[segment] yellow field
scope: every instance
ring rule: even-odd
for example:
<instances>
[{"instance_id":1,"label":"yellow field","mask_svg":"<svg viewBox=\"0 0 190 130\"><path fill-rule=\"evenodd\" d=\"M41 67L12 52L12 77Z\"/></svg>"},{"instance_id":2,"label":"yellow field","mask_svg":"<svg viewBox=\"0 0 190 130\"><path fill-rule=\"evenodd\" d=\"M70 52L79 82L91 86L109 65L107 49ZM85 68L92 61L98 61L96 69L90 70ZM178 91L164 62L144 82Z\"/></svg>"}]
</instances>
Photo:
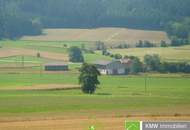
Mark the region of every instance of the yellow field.
<instances>
[{"instance_id":1,"label":"yellow field","mask_svg":"<svg viewBox=\"0 0 190 130\"><path fill-rule=\"evenodd\" d=\"M181 47L174 47L160 48L156 47L158 48L137 48L121 49L114 49L110 50L113 54L118 53L124 55L132 56L136 56L142 59L143 59L144 55L149 54L158 54L161 58L162 60L173 61L190 61L190 46L185 46Z\"/></svg>"},{"instance_id":2,"label":"yellow field","mask_svg":"<svg viewBox=\"0 0 190 130\"><path fill-rule=\"evenodd\" d=\"M163 40L167 42L170 42L169 38L168 38L166 33L161 31L151 31L139 30L123 28L99 28L95 29L48 29L44 30L44 34L40 36L26 36L21 39L25 40L52 41L103 41L109 43L120 43L125 42L130 44L138 42L140 40L147 40L154 43L160 43L161 40Z\"/></svg>"}]
</instances>

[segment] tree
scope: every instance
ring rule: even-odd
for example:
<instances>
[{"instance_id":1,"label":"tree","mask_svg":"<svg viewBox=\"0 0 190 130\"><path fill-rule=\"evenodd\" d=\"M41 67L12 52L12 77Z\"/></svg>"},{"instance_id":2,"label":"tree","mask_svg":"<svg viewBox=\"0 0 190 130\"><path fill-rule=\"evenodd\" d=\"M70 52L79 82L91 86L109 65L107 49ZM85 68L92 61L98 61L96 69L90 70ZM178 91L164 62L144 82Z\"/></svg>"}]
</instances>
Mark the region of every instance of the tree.
<instances>
[{"instance_id":1,"label":"tree","mask_svg":"<svg viewBox=\"0 0 190 130\"><path fill-rule=\"evenodd\" d=\"M89 94L93 94L96 90L98 84L100 84L99 79L98 81L98 76L100 76L100 73L95 66L90 64L84 63L80 69L79 84L80 82L81 86L82 92Z\"/></svg>"},{"instance_id":2,"label":"tree","mask_svg":"<svg viewBox=\"0 0 190 130\"><path fill-rule=\"evenodd\" d=\"M165 43L167 42L162 40L160 43L160 46L163 47L168 47L167 43Z\"/></svg>"},{"instance_id":3,"label":"tree","mask_svg":"<svg viewBox=\"0 0 190 130\"><path fill-rule=\"evenodd\" d=\"M140 48L144 46L143 43L143 42L144 41L140 40L139 41L136 45L136 47L140 47Z\"/></svg>"},{"instance_id":4,"label":"tree","mask_svg":"<svg viewBox=\"0 0 190 130\"><path fill-rule=\"evenodd\" d=\"M159 70L160 64L160 57L158 55L154 54L155 55L145 55L144 58L144 62L146 66L147 71L155 71Z\"/></svg>"},{"instance_id":5,"label":"tree","mask_svg":"<svg viewBox=\"0 0 190 130\"><path fill-rule=\"evenodd\" d=\"M84 59L81 49L77 47L71 47L69 50L69 60L72 62L84 62Z\"/></svg>"},{"instance_id":6,"label":"tree","mask_svg":"<svg viewBox=\"0 0 190 130\"><path fill-rule=\"evenodd\" d=\"M142 72L142 64L139 58L137 57L133 57L132 59L131 57L132 63L132 64L130 68L130 73L135 74L141 72Z\"/></svg>"}]
</instances>

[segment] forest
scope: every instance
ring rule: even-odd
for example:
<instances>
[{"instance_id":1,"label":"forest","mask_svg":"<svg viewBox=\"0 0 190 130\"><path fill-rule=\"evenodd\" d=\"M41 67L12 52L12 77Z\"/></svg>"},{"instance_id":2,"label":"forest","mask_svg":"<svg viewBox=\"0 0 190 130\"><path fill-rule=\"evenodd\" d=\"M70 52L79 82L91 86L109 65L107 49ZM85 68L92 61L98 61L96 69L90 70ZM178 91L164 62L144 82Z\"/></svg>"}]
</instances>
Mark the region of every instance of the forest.
<instances>
[{"instance_id":1,"label":"forest","mask_svg":"<svg viewBox=\"0 0 190 130\"><path fill-rule=\"evenodd\" d=\"M178 1L180 0L113 0L38 0L38 2L34 2L33 0L0 0L0 38L16 38L20 37L24 35L37 35L41 33L43 28L84 28L107 27L123 27L143 29L159 30L163 30L167 31L169 35L186 39L189 35L189 31L186 27L187 25L189 29L189 21L187 17L190 16L190 8L189 10L190 1L188 0Z\"/></svg>"}]
</instances>

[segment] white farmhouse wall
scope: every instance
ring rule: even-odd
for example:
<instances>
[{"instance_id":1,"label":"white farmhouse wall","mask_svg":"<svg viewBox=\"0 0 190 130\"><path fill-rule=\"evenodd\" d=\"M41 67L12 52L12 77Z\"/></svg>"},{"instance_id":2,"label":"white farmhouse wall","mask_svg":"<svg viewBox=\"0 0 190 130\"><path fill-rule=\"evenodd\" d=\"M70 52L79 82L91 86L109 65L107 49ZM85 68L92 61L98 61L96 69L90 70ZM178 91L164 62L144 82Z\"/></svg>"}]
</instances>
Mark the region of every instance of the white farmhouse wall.
<instances>
[{"instance_id":1,"label":"white farmhouse wall","mask_svg":"<svg viewBox=\"0 0 190 130\"><path fill-rule=\"evenodd\" d=\"M101 74L106 75L107 74L107 70L105 69L98 69Z\"/></svg>"}]
</instances>

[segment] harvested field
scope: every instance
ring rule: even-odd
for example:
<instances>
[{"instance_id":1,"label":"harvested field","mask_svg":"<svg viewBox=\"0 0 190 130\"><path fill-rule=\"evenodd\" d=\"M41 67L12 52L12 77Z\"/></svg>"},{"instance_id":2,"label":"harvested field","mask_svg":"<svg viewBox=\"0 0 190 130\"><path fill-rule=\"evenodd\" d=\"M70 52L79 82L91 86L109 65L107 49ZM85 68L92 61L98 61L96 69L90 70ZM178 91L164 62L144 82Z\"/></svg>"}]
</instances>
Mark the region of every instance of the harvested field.
<instances>
[{"instance_id":1,"label":"harvested field","mask_svg":"<svg viewBox=\"0 0 190 130\"><path fill-rule=\"evenodd\" d=\"M29 49L13 48L2 48L4 49L0 49L0 58L6 57L17 56L21 55L26 56L37 56L37 53L40 53L40 56L43 58L54 60L68 61L68 57L67 54L57 53L42 51L38 51Z\"/></svg>"},{"instance_id":2,"label":"harvested field","mask_svg":"<svg viewBox=\"0 0 190 130\"><path fill-rule=\"evenodd\" d=\"M125 42L134 44L140 40L147 40L154 43L160 43L161 40L163 40L167 42L171 42L170 41L166 33L161 31L151 31L139 30L123 28L98 28L96 29L48 29L44 30L44 35L38 36L26 36L21 39L25 40L29 40L46 41L103 41L109 43L120 43Z\"/></svg>"}]
</instances>

